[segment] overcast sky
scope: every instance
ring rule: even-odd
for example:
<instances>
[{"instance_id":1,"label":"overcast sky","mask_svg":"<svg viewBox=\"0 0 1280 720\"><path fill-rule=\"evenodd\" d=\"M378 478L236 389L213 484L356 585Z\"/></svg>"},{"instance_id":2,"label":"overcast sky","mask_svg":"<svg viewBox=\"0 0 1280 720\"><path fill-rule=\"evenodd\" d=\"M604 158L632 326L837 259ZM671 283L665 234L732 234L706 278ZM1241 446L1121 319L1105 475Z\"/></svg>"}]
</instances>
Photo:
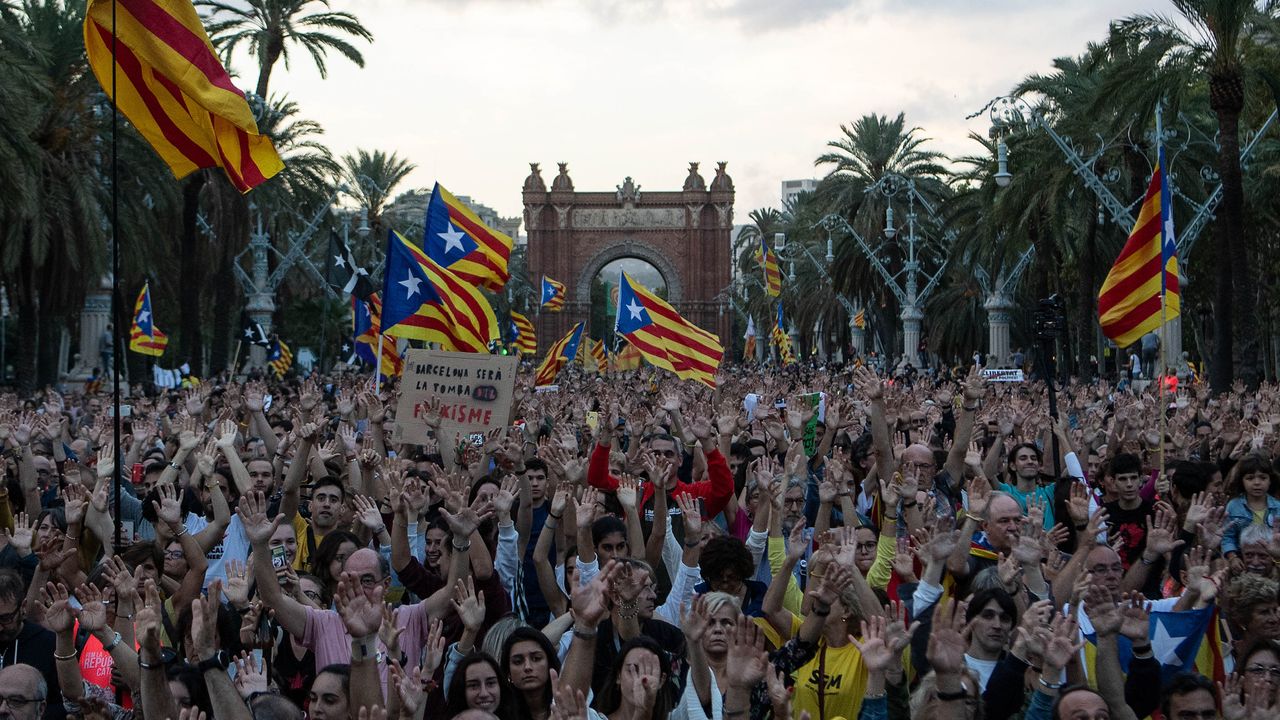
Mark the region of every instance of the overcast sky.
<instances>
[{"instance_id":1,"label":"overcast sky","mask_svg":"<svg viewBox=\"0 0 1280 720\"><path fill-rule=\"evenodd\" d=\"M455 194L466 194L510 216L521 213L521 186L530 162L540 162L548 186L559 161L566 161L578 190L611 190L628 175L649 190L680 189L690 161L699 161L709 183L717 161L726 161L737 188L736 221L755 207L779 205L779 181L823 175L812 163L843 124L869 113L906 114L908 123L922 127L936 149L959 155L976 150L967 132L986 132L987 121L964 119L1029 73L1049 70L1053 57L1081 53L1087 41L1104 38L1109 20L1140 12L1171 12L1164 0L987 1L955 0L332 0L333 8L354 12L375 35L363 69L330 54L328 80L320 79L305 51L295 50L289 70L280 65L272 76L273 92L286 93L326 129L326 142L337 156L358 147L394 151L418 166L399 191L440 181ZM242 55L233 62L241 86L252 88L257 74Z\"/></svg>"}]
</instances>

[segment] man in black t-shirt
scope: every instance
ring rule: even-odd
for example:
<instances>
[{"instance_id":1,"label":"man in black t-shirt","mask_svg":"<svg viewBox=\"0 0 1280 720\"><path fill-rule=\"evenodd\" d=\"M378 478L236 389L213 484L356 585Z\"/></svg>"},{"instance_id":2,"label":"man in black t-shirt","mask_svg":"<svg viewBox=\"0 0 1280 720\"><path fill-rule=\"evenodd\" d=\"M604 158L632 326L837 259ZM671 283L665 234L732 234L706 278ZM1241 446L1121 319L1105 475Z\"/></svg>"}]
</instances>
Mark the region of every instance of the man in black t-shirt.
<instances>
[{"instance_id":1,"label":"man in black t-shirt","mask_svg":"<svg viewBox=\"0 0 1280 720\"><path fill-rule=\"evenodd\" d=\"M1146 546L1147 521L1154 513L1154 504L1141 498L1140 492L1143 482L1141 474L1141 461L1137 456L1129 453L1120 453L1113 458L1106 474L1117 495L1117 500L1104 505L1108 515L1108 537L1112 539L1119 537L1122 541L1119 552L1126 571L1132 563L1139 561Z\"/></svg>"}]
</instances>

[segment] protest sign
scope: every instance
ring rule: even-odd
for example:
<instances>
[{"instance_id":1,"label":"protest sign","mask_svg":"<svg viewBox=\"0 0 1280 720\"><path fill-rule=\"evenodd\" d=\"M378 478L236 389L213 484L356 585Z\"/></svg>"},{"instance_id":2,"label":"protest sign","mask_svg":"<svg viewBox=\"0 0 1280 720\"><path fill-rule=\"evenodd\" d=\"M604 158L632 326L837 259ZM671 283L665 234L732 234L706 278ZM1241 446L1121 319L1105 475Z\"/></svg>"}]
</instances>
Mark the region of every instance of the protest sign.
<instances>
[{"instance_id":1,"label":"protest sign","mask_svg":"<svg viewBox=\"0 0 1280 720\"><path fill-rule=\"evenodd\" d=\"M1022 369L984 369L980 373L987 382L1024 382L1024 375Z\"/></svg>"},{"instance_id":2,"label":"protest sign","mask_svg":"<svg viewBox=\"0 0 1280 720\"><path fill-rule=\"evenodd\" d=\"M437 412L440 418L439 444L442 453L450 454L455 438L460 435L465 439L473 433L483 433L493 428L508 425L518 358L513 355L506 356L421 349L411 349L406 353L393 439L397 443L424 444L429 438L428 414L433 400L438 401Z\"/></svg>"}]
</instances>

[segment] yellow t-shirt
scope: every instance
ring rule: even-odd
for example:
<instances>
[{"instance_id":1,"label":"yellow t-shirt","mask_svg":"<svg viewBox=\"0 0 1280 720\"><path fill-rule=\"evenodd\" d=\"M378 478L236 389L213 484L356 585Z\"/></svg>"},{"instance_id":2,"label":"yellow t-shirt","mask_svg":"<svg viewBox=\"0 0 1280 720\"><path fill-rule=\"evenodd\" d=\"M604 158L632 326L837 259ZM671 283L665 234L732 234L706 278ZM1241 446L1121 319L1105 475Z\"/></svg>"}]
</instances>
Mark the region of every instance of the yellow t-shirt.
<instances>
[{"instance_id":1,"label":"yellow t-shirt","mask_svg":"<svg viewBox=\"0 0 1280 720\"><path fill-rule=\"evenodd\" d=\"M833 720L840 717L853 720L858 717L867 682L867 671L857 647L851 643L841 647L829 647L823 642L814 658L795 674L795 689L792 702L793 717L800 718L802 712L807 711L813 720ZM819 696L820 684L822 692L821 703Z\"/></svg>"},{"instance_id":2,"label":"yellow t-shirt","mask_svg":"<svg viewBox=\"0 0 1280 720\"><path fill-rule=\"evenodd\" d=\"M309 522L299 514L295 514L292 523L295 532L297 545L297 551L294 564L294 569L300 572L310 572L310 551L307 533L311 526ZM325 537L318 533L313 534L315 545L317 549Z\"/></svg>"},{"instance_id":3,"label":"yellow t-shirt","mask_svg":"<svg viewBox=\"0 0 1280 720\"><path fill-rule=\"evenodd\" d=\"M1256 525L1266 525L1266 518L1267 508L1264 508L1260 510L1251 510L1253 518L1252 523Z\"/></svg>"}]
</instances>

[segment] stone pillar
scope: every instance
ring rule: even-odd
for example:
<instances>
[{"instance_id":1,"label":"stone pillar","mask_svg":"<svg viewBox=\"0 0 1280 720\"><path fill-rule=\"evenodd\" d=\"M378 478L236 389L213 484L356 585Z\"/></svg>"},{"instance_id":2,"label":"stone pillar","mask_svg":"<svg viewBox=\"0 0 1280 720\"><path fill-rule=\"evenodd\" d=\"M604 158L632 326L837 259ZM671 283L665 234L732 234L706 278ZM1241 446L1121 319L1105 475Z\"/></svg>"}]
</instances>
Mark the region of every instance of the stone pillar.
<instances>
[{"instance_id":1,"label":"stone pillar","mask_svg":"<svg viewBox=\"0 0 1280 720\"><path fill-rule=\"evenodd\" d=\"M77 364L70 372L68 377L70 381L81 382L87 380L91 375L93 368L97 367L100 361L99 345L101 336L111 318L111 275L101 276L96 288L91 288L86 295L80 316L79 347L79 358ZM103 368L104 374L109 374L112 368Z\"/></svg>"},{"instance_id":2,"label":"stone pillar","mask_svg":"<svg viewBox=\"0 0 1280 720\"><path fill-rule=\"evenodd\" d=\"M1010 297L1002 292L997 292L990 295L983 305L988 314L989 332L989 365L1000 368L1008 367L1010 360L1010 312L1013 308L1013 303Z\"/></svg>"},{"instance_id":3,"label":"stone pillar","mask_svg":"<svg viewBox=\"0 0 1280 720\"><path fill-rule=\"evenodd\" d=\"M853 348L855 355L862 356L866 354L866 332L864 328L857 327L851 319L850 324L851 339Z\"/></svg>"},{"instance_id":4,"label":"stone pillar","mask_svg":"<svg viewBox=\"0 0 1280 720\"><path fill-rule=\"evenodd\" d=\"M246 311L252 320L260 324L269 338L272 331L272 321L275 308L273 293L269 285L269 273L268 256L269 238L261 226L261 217L259 217L258 228L249 241L253 256L252 277L254 291L249 295ZM246 370L265 366L268 349L257 345L250 345L248 349L248 361L240 366ZM241 356L246 350L242 345Z\"/></svg>"},{"instance_id":5,"label":"stone pillar","mask_svg":"<svg viewBox=\"0 0 1280 720\"><path fill-rule=\"evenodd\" d=\"M919 346L923 313L919 308L913 305L908 305L903 308L900 317L903 323L903 348L902 357L908 361L917 368L921 367L921 361L917 351Z\"/></svg>"}]
</instances>

